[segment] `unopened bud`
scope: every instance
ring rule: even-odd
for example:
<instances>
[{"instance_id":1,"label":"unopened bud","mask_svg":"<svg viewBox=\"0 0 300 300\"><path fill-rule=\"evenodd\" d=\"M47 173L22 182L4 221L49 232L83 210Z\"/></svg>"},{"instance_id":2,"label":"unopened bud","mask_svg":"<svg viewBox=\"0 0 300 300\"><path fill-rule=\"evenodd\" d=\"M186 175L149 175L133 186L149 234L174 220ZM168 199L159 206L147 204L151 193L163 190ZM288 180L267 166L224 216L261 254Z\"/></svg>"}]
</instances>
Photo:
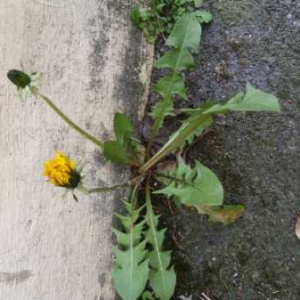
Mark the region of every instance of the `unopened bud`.
<instances>
[{"instance_id":1,"label":"unopened bud","mask_svg":"<svg viewBox=\"0 0 300 300\"><path fill-rule=\"evenodd\" d=\"M30 84L31 82L31 78L25 73L21 71L17 70L10 70L7 74L7 76L11 82L17 86L19 88L24 88Z\"/></svg>"}]
</instances>

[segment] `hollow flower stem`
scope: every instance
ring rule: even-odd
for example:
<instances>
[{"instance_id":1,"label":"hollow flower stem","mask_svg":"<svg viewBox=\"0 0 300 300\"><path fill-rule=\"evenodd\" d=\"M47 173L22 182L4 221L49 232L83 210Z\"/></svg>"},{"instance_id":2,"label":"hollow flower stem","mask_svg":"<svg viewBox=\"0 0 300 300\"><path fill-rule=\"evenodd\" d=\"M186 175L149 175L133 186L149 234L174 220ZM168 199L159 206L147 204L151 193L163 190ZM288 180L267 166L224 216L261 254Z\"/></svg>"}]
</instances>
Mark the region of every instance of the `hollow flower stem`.
<instances>
[{"instance_id":1,"label":"hollow flower stem","mask_svg":"<svg viewBox=\"0 0 300 300\"><path fill-rule=\"evenodd\" d=\"M49 98L39 93L36 96L42 99L45 103L51 107L53 111L59 115L64 121L81 135L85 138L89 140L98 146L102 148L103 148L104 144L104 143L87 132L80 127L76 124L58 108Z\"/></svg>"},{"instance_id":2,"label":"hollow flower stem","mask_svg":"<svg viewBox=\"0 0 300 300\"><path fill-rule=\"evenodd\" d=\"M126 183L112 186L108 187L94 188L87 188L83 186L79 186L78 189L82 191L83 193L87 194L96 193L109 192L111 191L130 187L134 185L138 186L139 183L144 179L143 176L139 176L135 178L134 178Z\"/></svg>"},{"instance_id":3,"label":"hollow flower stem","mask_svg":"<svg viewBox=\"0 0 300 300\"><path fill-rule=\"evenodd\" d=\"M115 190L121 189L122 188L126 188L131 186L131 184L120 184L122 185L117 185L109 187L97 188L91 188L79 187L79 190L86 194L98 193L109 192Z\"/></svg>"}]
</instances>

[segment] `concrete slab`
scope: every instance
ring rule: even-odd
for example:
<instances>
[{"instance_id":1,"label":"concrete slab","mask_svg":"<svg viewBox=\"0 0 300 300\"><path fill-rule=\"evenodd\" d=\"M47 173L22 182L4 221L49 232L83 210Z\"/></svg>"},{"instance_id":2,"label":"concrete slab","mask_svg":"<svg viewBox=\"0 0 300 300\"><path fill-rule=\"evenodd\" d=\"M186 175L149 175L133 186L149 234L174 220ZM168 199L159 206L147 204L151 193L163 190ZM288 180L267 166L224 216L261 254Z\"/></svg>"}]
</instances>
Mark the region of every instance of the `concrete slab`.
<instances>
[{"instance_id":1,"label":"concrete slab","mask_svg":"<svg viewBox=\"0 0 300 300\"><path fill-rule=\"evenodd\" d=\"M0 299L13 300L112 300L114 296L110 273L112 259L110 231L113 207L116 200L112 194L89 196L79 195L79 205L73 200L70 194L63 197L64 191L49 185L42 177L42 162L53 156L55 150L66 151L73 159L83 162L87 185L98 186L109 185L126 181L128 174L104 162L99 149L69 128L41 102L31 99L21 102L16 96L14 87L7 80L6 73L9 69L20 68L21 61L27 71L42 71L44 75L43 92L56 102L73 120L96 136L106 138L112 135L112 120L114 112L125 112L137 120L139 108L142 104L142 98L151 51L143 42L140 34L131 26L128 15L129 8L133 5L133 1L59 0L1 0L0 5L0 63L1 67L0 82L0 168Z\"/></svg>"}]
</instances>

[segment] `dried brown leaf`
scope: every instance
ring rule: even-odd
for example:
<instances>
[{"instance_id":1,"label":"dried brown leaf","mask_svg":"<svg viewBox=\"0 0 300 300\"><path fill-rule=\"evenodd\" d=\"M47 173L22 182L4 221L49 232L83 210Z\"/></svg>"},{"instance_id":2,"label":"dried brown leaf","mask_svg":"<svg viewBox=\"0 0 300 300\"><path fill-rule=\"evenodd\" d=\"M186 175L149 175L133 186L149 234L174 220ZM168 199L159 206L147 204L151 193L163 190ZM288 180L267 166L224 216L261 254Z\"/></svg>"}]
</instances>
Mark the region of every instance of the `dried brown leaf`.
<instances>
[{"instance_id":1,"label":"dried brown leaf","mask_svg":"<svg viewBox=\"0 0 300 300\"><path fill-rule=\"evenodd\" d=\"M215 223L220 222L218 223L222 223L226 225L230 224L236 221L243 213L245 209L244 205L225 205L218 207L200 206L196 206L196 208L199 214L205 214L209 215L209 221Z\"/></svg>"}]
</instances>

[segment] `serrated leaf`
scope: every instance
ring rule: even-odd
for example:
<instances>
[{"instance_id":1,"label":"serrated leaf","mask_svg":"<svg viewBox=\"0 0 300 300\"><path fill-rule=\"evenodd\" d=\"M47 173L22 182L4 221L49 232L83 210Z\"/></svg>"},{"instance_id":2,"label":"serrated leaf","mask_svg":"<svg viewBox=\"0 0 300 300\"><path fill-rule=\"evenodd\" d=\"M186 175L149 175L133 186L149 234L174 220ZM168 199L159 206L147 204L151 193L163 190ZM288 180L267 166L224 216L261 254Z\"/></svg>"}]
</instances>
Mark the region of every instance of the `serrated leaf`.
<instances>
[{"instance_id":1,"label":"serrated leaf","mask_svg":"<svg viewBox=\"0 0 300 300\"><path fill-rule=\"evenodd\" d=\"M161 116L165 117L169 115L172 115L174 108L172 99L167 99L170 101L163 101L161 100L156 103L153 108L153 110L151 114L154 120L155 119ZM161 125L163 124L159 124L159 128ZM162 123L162 120L161 121Z\"/></svg>"},{"instance_id":2,"label":"serrated leaf","mask_svg":"<svg viewBox=\"0 0 300 300\"><path fill-rule=\"evenodd\" d=\"M212 118L208 118L207 117L201 125L201 126L196 127L190 134L186 135L186 137L182 142L179 147L180 150L182 150L188 145L189 145L209 127L212 123ZM191 117L184 121L179 129L172 135L171 134L170 140L175 138L174 137L181 131L188 127L195 118L198 118L199 112L195 113L195 111L191 112L187 112L192 115ZM200 113L201 115L201 111L200 109Z\"/></svg>"},{"instance_id":3,"label":"serrated leaf","mask_svg":"<svg viewBox=\"0 0 300 300\"><path fill-rule=\"evenodd\" d=\"M144 158L144 151L143 147L138 139L136 138L133 125L130 119L124 114L116 113L114 117L114 128L116 139L112 144L104 145L104 155L114 162L136 162L139 164L143 162ZM108 151L112 151L113 158L109 155ZM125 160L125 155L127 160Z\"/></svg>"},{"instance_id":4,"label":"serrated leaf","mask_svg":"<svg viewBox=\"0 0 300 300\"><path fill-rule=\"evenodd\" d=\"M132 261L133 265L138 264L143 260L144 260L147 252L145 249L146 243L146 241L145 240L136 246L132 248L130 255L132 254ZM121 267L126 264L126 263L128 259L128 251L131 251L129 250L124 250L126 251L121 250L114 246L112 250L115 255L115 264L120 267Z\"/></svg>"},{"instance_id":5,"label":"serrated leaf","mask_svg":"<svg viewBox=\"0 0 300 300\"><path fill-rule=\"evenodd\" d=\"M117 113L116 113L114 117L114 129L117 142L118 142L122 145L124 145L129 137L134 135L134 128L130 120L125 114Z\"/></svg>"},{"instance_id":6,"label":"serrated leaf","mask_svg":"<svg viewBox=\"0 0 300 300\"><path fill-rule=\"evenodd\" d=\"M163 56L155 62L154 66L157 68L170 68L174 70L180 65L179 70L184 70L193 68L195 65L193 57L190 52L187 48L183 48L181 49L174 49L170 50Z\"/></svg>"},{"instance_id":7,"label":"serrated leaf","mask_svg":"<svg viewBox=\"0 0 300 300\"><path fill-rule=\"evenodd\" d=\"M145 261L138 265L136 264L131 264L130 257L130 252L128 258L126 262L121 269L115 266L112 272L112 276L115 282L116 291L120 295L123 300L137 300L144 290L148 277L149 272L148 261Z\"/></svg>"},{"instance_id":8,"label":"serrated leaf","mask_svg":"<svg viewBox=\"0 0 300 300\"><path fill-rule=\"evenodd\" d=\"M182 152L186 146L191 145L196 138L202 134L207 127L211 125L211 121L204 126L202 127L198 127L194 132L187 136L185 140L179 147L179 148Z\"/></svg>"},{"instance_id":9,"label":"serrated leaf","mask_svg":"<svg viewBox=\"0 0 300 300\"><path fill-rule=\"evenodd\" d=\"M142 173L148 170L150 166L152 166L160 161L169 154L176 150L177 148L181 146L184 141L185 143L186 137L187 137L194 132L197 128L201 127L212 119L211 115L208 114L206 115L201 114L201 115L194 118L191 122L187 124L185 122L184 126L181 126L179 130L176 131L163 147L161 147L159 151L149 160L143 165L142 165L139 170L141 174Z\"/></svg>"},{"instance_id":10,"label":"serrated leaf","mask_svg":"<svg viewBox=\"0 0 300 300\"><path fill-rule=\"evenodd\" d=\"M151 270L149 275L149 279L151 287L152 287L157 298L161 300L169 300L172 296L174 293L176 282L176 274L173 266L169 270L163 269L162 270L158 272L158 271Z\"/></svg>"},{"instance_id":11,"label":"serrated leaf","mask_svg":"<svg viewBox=\"0 0 300 300\"><path fill-rule=\"evenodd\" d=\"M183 79L179 73L182 70L188 69L194 66L194 61L190 51L198 52L201 36L201 27L197 19L197 16L193 13L186 13L177 21L166 42L166 45L174 49L171 49L162 57L156 62L155 66L161 68L166 67L171 68L172 74L164 77L156 85L155 90L162 95L162 102L155 107L152 114L154 116L155 120L151 136L155 137L159 129L162 125L165 117L170 113L170 108L173 107L172 96L178 95L184 99L187 99L186 91Z\"/></svg>"},{"instance_id":12,"label":"serrated leaf","mask_svg":"<svg viewBox=\"0 0 300 300\"><path fill-rule=\"evenodd\" d=\"M209 109L204 112L204 114L218 113L223 112L227 110L236 111L268 111L279 112L281 111L280 106L276 97L271 94L255 89L252 85L248 83L246 89L245 95L243 92L239 93L233 98L228 101L224 104L217 104L213 106Z\"/></svg>"},{"instance_id":13,"label":"serrated leaf","mask_svg":"<svg viewBox=\"0 0 300 300\"><path fill-rule=\"evenodd\" d=\"M201 36L201 27L194 13L187 13L182 16L176 23L169 37L166 42L167 46L175 48L170 50L155 63L155 66L159 68L168 67L172 69L175 74L180 70L188 69L194 66L194 61L190 51L198 52Z\"/></svg>"},{"instance_id":14,"label":"serrated leaf","mask_svg":"<svg viewBox=\"0 0 300 300\"><path fill-rule=\"evenodd\" d=\"M178 48L182 49L186 48L191 50L197 53L200 42L201 32L201 27L194 13L187 13L182 16L176 23L171 33L166 42L166 45L170 47Z\"/></svg>"},{"instance_id":15,"label":"serrated leaf","mask_svg":"<svg viewBox=\"0 0 300 300\"><path fill-rule=\"evenodd\" d=\"M162 247L164 236L165 229L157 230L158 223L159 217L154 214L151 202L149 189L146 188L146 201L147 211L146 220L149 227L145 235L147 240L152 247L152 250L150 251L148 256L151 269L149 276L150 284L154 292L156 297L161 300L169 300L173 295L176 283L176 275L173 267L169 268L171 257L171 251L162 251Z\"/></svg>"},{"instance_id":16,"label":"serrated leaf","mask_svg":"<svg viewBox=\"0 0 300 300\"><path fill-rule=\"evenodd\" d=\"M191 205L191 206L196 205L202 204L209 205L221 205L223 201L224 194L223 187L216 175L209 169L201 164L200 162L196 161L194 168L192 168L185 164L182 158L178 157L178 165L170 174L170 184L164 188L153 193L164 194L170 197L175 196L179 199L182 204Z\"/></svg>"},{"instance_id":17,"label":"serrated leaf","mask_svg":"<svg viewBox=\"0 0 300 300\"><path fill-rule=\"evenodd\" d=\"M103 148L103 153L106 159L113 162L118 163L127 163L130 161L129 160L126 154L126 150L121 144L116 141L108 141L104 143Z\"/></svg>"},{"instance_id":18,"label":"serrated leaf","mask_svg":"<svg viewBox=\"0 0 300 300\"><path fill-rule=\"evenodd\" d=\"M156 123L155 126L156 128L160 128L162 125L165 117L172 114L173 110L173 104L172 95L180 95L183 99L187 99L186 91L185 86L183 80L181 76L176 74L174 75L168 75L162 78L155 86L154 90L160 94L163 98L162 100L158 101L155 105L151 114Z\"/></svg>"},{"instance_id":19,"label":"serrated leaf","mask_svg":"<svg viewBox=\"0 0 300 300\"><path fill-rule=\"evenodd\" d=\"M140 240L141 236L141 233L145 224L145 222L143 221L133 226L129 231L125 233L118 230L114 228L112 228L112 231L115 235L118 243L119 243L127 247L130 247L131 243L135 243Z\"/></svg>"},{"instance_id":20,"label":"serrated leaf","mask_svg":"<svg viewBox=\"0 0 300 300\"><path fill-rule=\"evenodd\" d=\"M121 250L116 247L112 248L115 255L114 267L112 273L117 292L122 298L124 300L137 300L144 290L148 278L149 272L148 260L146 260L146 255L147 251L145 248L146 244L146 240L141 241L143 228L145 223L145 220L136 224L141 208L134 211L132 203L125 203L129 216L118 216L126 232L120 232L122 231L112 228L113 232L116 236L118 242L122 248Z\"/></svg>"},{"instance_id":21,"label":"serrated leaf","mask_svg":"<svg viewBox=\"0 0 300 300\"><path fill-rule=\"evenodd\" d=\"M180 75L176 74L178 75L168 75L164 77L160 80L158 82L155 86L153 90L157 92L164 98L169 97L174 95L178 95L184 99L187 100L186 90L183 79Z\"/></svg>"},{"instance_id":22,"label":"serrated leaf","mask_svg":"<svg viewBox=\"0 0 300 300\"><path fill-rule=\"evenodd\" d=\"M220 207L202 206L196 206L197 211L201 214L205 214L209 215L209 221L215 223L223 223L224 225L228 225L234 222L244 213L245 207L244 205L224 205Z\"/></svg>"},{"instance_id":23,"label":"serrated leaf","mask_svg":"<svg viewBox=\"0 0 300 300\"><path fill-rule=\"evenodd\" d=\"M148 242L153 245L154 243L158 249L161 249L164 239L165 235L165 229L160 229L162 230L157 230L154 236L154 233L150 231L147 235L146 237Z\"/></svg>"},{"instance_id":24,"label":"serrated leaf","mask_svg":"<svg viewBox=\"0 0 300 300\"><path fill-rule=\"evenodd\" d=\"M160 267L161 264L162 268L166 269L169 267L171 259L171 251L162 251L161 250L159 258L158 255L157 255L154 251L150 252L149 256L148 256L151 263L151 266L156 269L157 269L161 268Z\"/></svg>"},{"instance_id":25,"label":"serrated leaf","mask_svg":"<svg viewBox=\"0 0 300 300\"><path fill-rule=\"evenodd\" d=\"M143 206L138 209L134 210L133 207L132 203L128 202L124 202L124 204L126 208L127 212L131 215L125 216L115 213L114 215L120 220L122 225L125 229L127 231L129 231L131 229L132 223L135 223L138 219L140 215L141 211L144 207L145 206Z\"/></svg>"},{"instance_id":26,"label":"serrated leaf","mask_svg":"<svg viewBox=\"0 0 300 300\"><path fill-rule=\"evenodd\" d=\"M245 97L241 100L237 99L234 101L229 101L228 104L228 109L232 110L241 111L269 111L280 112L280 107L278 101L278 99L274 96L254 88L251 84L248 83L246 88L246 92Z\"/></svg>"}]
</instances>

